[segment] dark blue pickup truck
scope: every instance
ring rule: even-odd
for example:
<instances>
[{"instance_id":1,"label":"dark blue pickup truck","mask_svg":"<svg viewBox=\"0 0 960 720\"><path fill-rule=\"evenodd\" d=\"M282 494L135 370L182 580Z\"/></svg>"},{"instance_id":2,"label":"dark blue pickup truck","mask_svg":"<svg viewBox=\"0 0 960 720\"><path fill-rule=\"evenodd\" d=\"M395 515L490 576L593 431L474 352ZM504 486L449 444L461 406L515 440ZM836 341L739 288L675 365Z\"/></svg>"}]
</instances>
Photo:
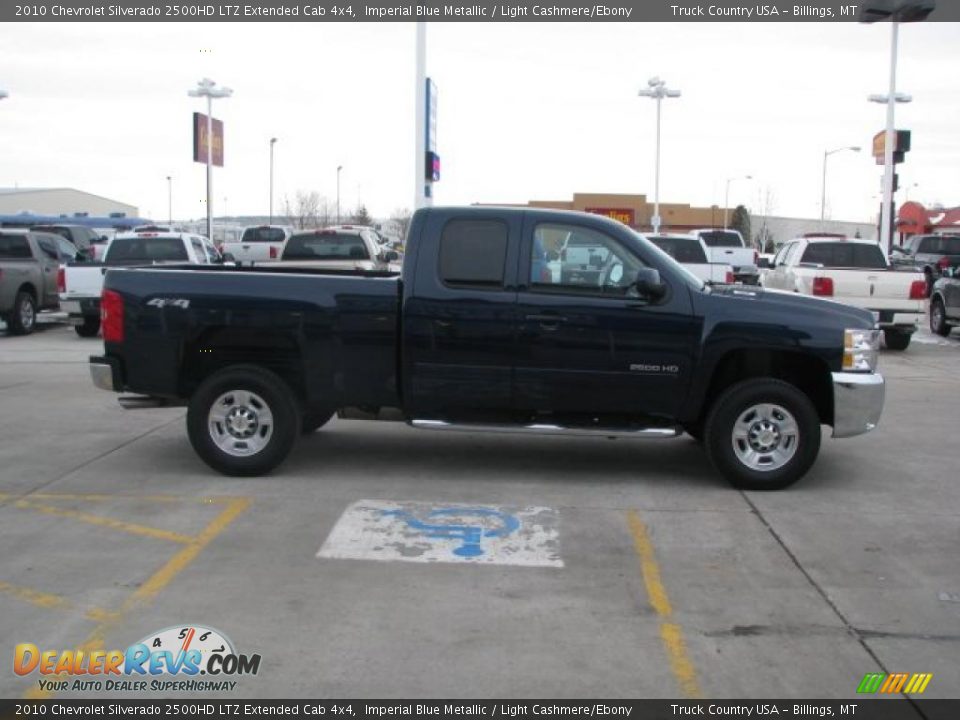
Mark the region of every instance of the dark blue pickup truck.
<instances>
[{"instance_id":1,"label":"dark blue pickup truck","mask_svg":"<svg viewBox=\"0 0 960 720\"><path fill-rule=\"evenodd\" d=\"M673 437L685 431L702 442L713 465L737 487L781 489L804 475L818 455L822 425L832 426L834 438L862 434L877 426L884 399L884 379L875 371L879 338L872 314L832 302L738 285L705 285L641 236L616 221L587 214L515 208L426 208L413 215L402 273L215 266L109 270L101 299L105 354L90 359L93 382L102 389L136 394L120 399L125 407L186 404L189 441L206 464L228 475L259 475L274 469L289 454L299 434L316 430L335 414L348 419L401 420L420 428L592 434L602 436Z\"/></svg>"}]
</instances>

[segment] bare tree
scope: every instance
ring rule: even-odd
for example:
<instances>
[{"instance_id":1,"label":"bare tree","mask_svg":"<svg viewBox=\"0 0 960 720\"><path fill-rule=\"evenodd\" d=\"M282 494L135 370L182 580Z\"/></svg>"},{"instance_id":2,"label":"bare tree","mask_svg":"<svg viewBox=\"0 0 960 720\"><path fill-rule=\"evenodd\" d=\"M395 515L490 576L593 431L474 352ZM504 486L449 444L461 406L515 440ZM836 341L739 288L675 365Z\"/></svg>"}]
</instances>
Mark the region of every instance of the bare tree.
<instances>
[{"instance_id":1,"label":"bare tree","mask_svg":"<svg viewBox=\"0 0 960 720\"><path fill-rule=\"evenodd\" d=\"M286 223L299 229L323 227L329 224L329 203L316 191L297 190L293 204L288 197L284 196L283 207L283 213L286 218Z\"/></svg>"},{"instance_id":2,"label":"bare tree","mask_svg":"<svg viewBox=\"0 0 960 720\"><path fill-rule=\"evenodd\" d=\"M755 235L755 244L763 253L771 253L775 251L775 239L767 224L767 219L771 216L775 209L776 205L776 194L770 185L766 185L761 193L759 193L760 217L754 219L760 221L759 226Z\"/></svg>"},{"instance_id":3,"label":"bare tree","mask_svg":"<svg viewBox=\"0 0 960 720\"><path fill-rule=\"evenodd\" d=\"M400 242L405 242L412 217L411 211L407 208L399 208L394 210L390 218L391 221L396 224L400 237Z\"/></svg>"}]
</instances>

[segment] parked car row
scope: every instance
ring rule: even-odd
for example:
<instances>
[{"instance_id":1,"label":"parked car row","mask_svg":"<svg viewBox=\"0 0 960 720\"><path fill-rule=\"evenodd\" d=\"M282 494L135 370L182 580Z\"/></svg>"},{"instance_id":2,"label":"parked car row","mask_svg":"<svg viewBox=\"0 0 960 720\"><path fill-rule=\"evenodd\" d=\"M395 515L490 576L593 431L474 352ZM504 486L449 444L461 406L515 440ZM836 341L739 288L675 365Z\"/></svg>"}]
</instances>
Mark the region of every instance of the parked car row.
<instances>
[{"instance_id":1,"label":"parked car row","mask_svg":"<svg viewBox=\"0 0 960 720\"><path fill-rule=\"evenodd\" d=\"M29 334L35 327L38 311L58 308L58 297L57 293L58 273L62 263L74 260L79 256L77 249L58 234L17 229L2 229L0 233L0 316L12 334Z\"/></svg>"}]
</instances>

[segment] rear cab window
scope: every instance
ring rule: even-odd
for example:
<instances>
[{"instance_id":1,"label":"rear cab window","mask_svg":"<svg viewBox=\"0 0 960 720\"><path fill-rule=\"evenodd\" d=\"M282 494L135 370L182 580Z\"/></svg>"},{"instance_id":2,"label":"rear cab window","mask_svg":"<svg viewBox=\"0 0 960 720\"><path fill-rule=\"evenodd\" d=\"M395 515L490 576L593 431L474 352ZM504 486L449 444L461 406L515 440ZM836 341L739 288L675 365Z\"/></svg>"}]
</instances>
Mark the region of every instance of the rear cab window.
<instances>
[{"instance_id":1,"label":"rear cab window","mask_svg":"<svg viewBox=\"0 0 960 720\"><path fill-rule=\"evenodd\" d=\"M281 228L265 227L252 227L244 230L240 241L244 243L259 242L283 242L285 239L285 233Z\"/></svg>"},{"instance_id":2,"label":"rear cab window","mask_svg":"<svg viewBox=\"0 0 960 720\"><path fill-rule=\"evenodd\" d=\"M744 247L743 243L738 233L724 230L712 230L699 233L700 237L708 247L733 247L740 248Z\"/></svg>"},{"instance_id":3,"label":"rear cab window","mask_svg":"<svg viewBox=\"0 0 960 720\"><path fill-rule=\"evenodd\" d=\"M689 264L707 264L708 262L705 252L699 241L695 239L660 237L650 237L650 241L678 262Z\"/></svg>"},{"instance_id":4,"label":"rear cab window","mask_svg":"<svg viewBox=\"0 0 960 720\"><path fill-rule=\"evenodd\" d=\"M454 287L470 287L482 289L499 289L504 286L508 239L508 227L504 222L497 220L451 220L445 224L440 240L439 273L441 281L446 285Z\"/></svg>"},{"instance_id":5,"label":"rear cab window","mask_svg":"<svg viewBox=\"0 0 960 720\"><path fill-rule=\"evenodd\" d=\"M11 235L0 234L0 259L30 259L32 256L28 240L25 235Z\"/></svg>"},{"instance_id":6,"label":"rear cab window","mask_svg":"<svg viewBox=\"0 0 960 720\"><path fill-rule=\"evenodd\" d=\"M362 237L356 233L346 233L330 230L292 235L287 242L282 255L282 260L323 260L336 261L359 260L370 260L369 253Z\"/></svg>"},{"instance_id":7,"label":"rear cab window","mask_svg":"<svg viewBox=\"0 0 960 720\"><path fill-rule=\"evenodd\" d=\"M105 263L143 262L147 263L158 262L189 262L189 257L183 240L179 237L173 238L140 236L133 238L115 238L109 247L105 259Z\"/></svg>"},{"instance_id":8,"label":"rear cab window","mask_svg":"<svg viewBox=\"0 0 960 720\"><path fill-rule=\"evenodd\" d=\"M812 243L808 245L803 254L801 262L837 268L882 269L887 267L883 252L878 245L861 243L829 242L827 243Z\"/></svg>"}]
</instances>

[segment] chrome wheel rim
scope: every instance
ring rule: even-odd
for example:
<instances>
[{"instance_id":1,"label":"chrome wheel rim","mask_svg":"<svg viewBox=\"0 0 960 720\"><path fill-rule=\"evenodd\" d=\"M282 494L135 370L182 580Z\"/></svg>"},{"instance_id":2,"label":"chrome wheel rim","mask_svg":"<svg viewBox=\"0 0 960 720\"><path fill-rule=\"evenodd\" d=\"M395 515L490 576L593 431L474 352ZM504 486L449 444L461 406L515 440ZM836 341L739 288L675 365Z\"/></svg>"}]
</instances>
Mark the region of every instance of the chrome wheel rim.
<instances>
[{"instance_id":1,"label":"chrome wheel rim","mask_svg":"<svg viewBox=\"0 0 960 720\"><path fill-rule=\"evenodd\" d=\"M736 456L743 465L752 470L762 472L769 472L782 468L795 456L799 442L799 427L794 417L784 407L774 404L758 404L750 407L740 414L734 425L732 435L732 445Z\"/></svg>"},{"instance_id":2,"label":"chrome wheel rim","mask_svg":"<svg viewBox=\"0 0 960 720\"><path fill-rule=\"evenodd\" d=\"M244 390L232 390L220 395L211 406L208 415L208 431L215 445L222 451L234 457L249 457L262 451L270 441L274 430L274 423L272 413L267 403L257 394Z\"/></svg>"},{"instance_id":3,"label":"chrome wheel rim","mask_svg":"<svg viewBox=\"0 0 960 720\"><path fill-rule=\"evenodd\" d=\"M936 332L941 326L943 311L939 303L935 303L931 311L931 328Z\"/></svg>"},{"instance_id":4,"label":"chrome wheel rim","mask_svg":"<svg viewBox=\"0 0 960 720\"><path fill-rule=\"evenodd\" d=\"M26 329L31 329L35 321L35 312L32 304L29 299L24 299L21 304L20 309L20 322L22 327Z\"/></svg>"}]
</instances>

